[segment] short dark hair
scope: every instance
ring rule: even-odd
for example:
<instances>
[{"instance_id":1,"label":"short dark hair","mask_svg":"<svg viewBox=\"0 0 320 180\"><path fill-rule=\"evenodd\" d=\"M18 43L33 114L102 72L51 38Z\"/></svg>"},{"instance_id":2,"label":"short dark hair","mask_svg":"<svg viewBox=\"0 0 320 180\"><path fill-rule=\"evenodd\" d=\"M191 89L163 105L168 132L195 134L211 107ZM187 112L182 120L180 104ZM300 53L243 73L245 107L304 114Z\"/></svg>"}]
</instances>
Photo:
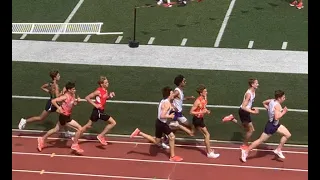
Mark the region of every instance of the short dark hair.
<instances>
[{"instance_id":1,"label":"short dark hair","mask_svg":"<svg viewBox=\"0 0 320 180\"><path fill-rule=\"evenodd\" d=\"M180 74L181 75L177 75L174 80L174 84L177 86L179 86L182 82L185 77L184 76Z\"/></svg>"},{"instance_id":2,"label":"short dark hair","mask_svg":"<svg viewBox=\"0 0 320 180\"><path fill-rule=\"evenodd\" d=\"M280 98L285 94L284 91L280 90L276 90L274 94L275 99L276 99Z\"/></svg>"},{"instance_id":3,"label":"short dark hair","mask_svg":"<svg viewBox=\"0 0 320 180\"><path fill-rule=\"evenodd\" d=\"M59 74L59 71L57 70L52 70L49 72L49 76L50 76L52 80Z\"/></svg>"},{"instance_id":4,"label":"short dark hair","mask_svg":"<svg viewBox=\"0 0 320 180\"><path fill-rule=\"evenodd\" d=\"M67 82L65 86L66 90L68 90L74 88L75 88L75 82L69 82L71 81Z\"/></svg>"},{"instance_id":5,"label":"short dark hair","mask_svg":"<svg viewBox=\"0 0 320 180\"><path fill-rule=\"evenodd\" d=\"M257 78L249 78L248 81L248 85L251 87L255 80L257 80Z\"/></svg>"},{"instance_id":6,"label":"short dark hair","mask_svg":"<svg viewBox=\"0 0 320 180\"><path fill-rule=\"evenodd\" d=\"M168 86L167 86L163 88L162 89L162 94L164 99L168 98L170 95L170 93L172 90L173 89Z\"/></svg>"}]
</instances>

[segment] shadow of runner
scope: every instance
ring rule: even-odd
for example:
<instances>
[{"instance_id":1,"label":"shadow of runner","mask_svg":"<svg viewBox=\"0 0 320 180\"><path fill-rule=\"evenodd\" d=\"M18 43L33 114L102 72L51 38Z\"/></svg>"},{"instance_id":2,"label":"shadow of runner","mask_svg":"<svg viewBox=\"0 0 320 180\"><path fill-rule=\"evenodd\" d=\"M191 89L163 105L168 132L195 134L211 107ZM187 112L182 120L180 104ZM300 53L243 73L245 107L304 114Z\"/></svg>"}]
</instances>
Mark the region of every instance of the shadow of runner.
<instances>
[{"instance_id":1,"label":"shadow of runner","mask_svg":"<svg viewBox=\"0 0 320 180\"><path fill-rule=\"evenodd\" d=\"M179 142L179 144L177 145L185 145L183 146L176 146L179 148L181 148L191 150L197 151L206 156L207 156L207 151L206 153L205 147L195 147L198 146L204 146L203 144L199 144L199 143L195 141L191 141L189 142L185 143L187 142L182 143L184 142Z\"/></svg>"},{"instance_id":2,"label":"shadow of runner","mask_svg":"<svg viewBox=\"0 0 320 180\"><path fill-rule=\"evenodd\" d=\"M166 155L169 159L170 155L170 153L160 147L159 147L156 145L150 145L149 148L149 153L145 152L141 152L133 150L128 151L127 154L139 154L147 156L152 156L154 157L158 155L158 153L162 153Z\"/></svg>"},{"instance_id":3,"label":"shadow of runner","mask_svg":"<svg viewBox=\"0 0 320 180\"><path fill-rule=\"evenodd\" d=\"M250 153L247 159L250 160L248 159L260 158L264 157L268 155L273 155L275 154L271 151L274 149L269 148L268 145L262 144L258 146L257 149L260 150L269 150L267 151L256 151L250 152ZM252 154L254 155L251 155Z\"/></svg>"}]
</instances>

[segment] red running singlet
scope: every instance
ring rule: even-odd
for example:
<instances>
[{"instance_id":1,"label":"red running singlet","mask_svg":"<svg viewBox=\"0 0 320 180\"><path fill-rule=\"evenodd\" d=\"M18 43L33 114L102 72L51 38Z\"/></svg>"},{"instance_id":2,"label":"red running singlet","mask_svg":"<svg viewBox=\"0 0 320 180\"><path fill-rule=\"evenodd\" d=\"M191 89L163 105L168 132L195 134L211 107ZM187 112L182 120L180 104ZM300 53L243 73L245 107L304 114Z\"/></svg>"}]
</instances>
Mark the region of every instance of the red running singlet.
<instances>
[{"instance_id":1,"label":"red running singlet","mask_svg":"<svg viewBox=\"0 0 320 180\"><path fill-rule=\"evenodd\" d=\"M95 100L96 105L97 104L100 104L101 105L99 109L102 110L104 110L104 107L106 102L108 98L108 91L101 87L97 88L97 89L100 93L100 95L95 97L96 102Z\"/></svg>"}]
</instances>

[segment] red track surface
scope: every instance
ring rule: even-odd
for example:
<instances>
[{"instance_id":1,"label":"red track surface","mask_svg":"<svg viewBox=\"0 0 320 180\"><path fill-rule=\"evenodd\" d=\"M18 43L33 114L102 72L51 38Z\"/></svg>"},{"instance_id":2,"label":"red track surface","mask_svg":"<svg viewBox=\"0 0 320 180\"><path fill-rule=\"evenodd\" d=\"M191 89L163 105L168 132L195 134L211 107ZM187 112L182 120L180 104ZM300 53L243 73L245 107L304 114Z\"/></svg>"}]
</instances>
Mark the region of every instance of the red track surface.
<instances>
[{"instance_id":1,"label":"red track surface","mask_svg":"<svg viewBox=\"0 0 320 180\"><path fill-rule=\"evenodd\" d=\"M234 179L284 180L282 179L299 180L308 180L308 149L304 148L284 148L284 154L287 158L283 161L278 160L271 151L255 151L251 152L246 163L239 162L240 150L231 147L238 147L238 145L217 143L213 144L213 148L218 147L214 150L222 155L217 159L210 159L205 156L204 152L204 148L192 145L176 147L176 154L184 158L184 162L174 163L169 161L167 152L149 144L145 140L139 139L115 138L109 138L110 144L106 146L100 146L99 142L95 140L81 142L81 146L85 151L82 156L72 154L70 149L71 141L64 141L60 139L47 139L46 147L42 152L38 152L36 148L37 144L36 136L32 135L17 137L17 133L12 133L12 172L13 180L29 179L38 180L58 179L61 180L81 180L120 179L160 179L191 180L200 179L204 180L218 179L225 180Z\"/></svg>"}]
</instances>

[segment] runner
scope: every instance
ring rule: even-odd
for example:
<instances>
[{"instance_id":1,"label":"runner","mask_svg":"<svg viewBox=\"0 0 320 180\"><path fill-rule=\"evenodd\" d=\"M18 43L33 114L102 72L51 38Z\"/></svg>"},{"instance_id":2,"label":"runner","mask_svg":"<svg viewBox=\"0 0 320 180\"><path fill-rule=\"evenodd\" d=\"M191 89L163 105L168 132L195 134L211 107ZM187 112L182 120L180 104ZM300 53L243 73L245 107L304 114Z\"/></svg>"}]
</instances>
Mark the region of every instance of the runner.
<instances>
[{"instance_id":1,"label":"runner","mask_svg":"<svg viewBox=\"0 0 320 180\"><path fill-rule=\"evenodd\" d=\"M40 115L27 118L28 119L23 118L22 117L20 121L18 127L20 130L24 129L27 124L32 122L41 121L45 120L49 115L52 112L56 112L56 107L53 106L51 102L51 100L63 94L65 90L65 88L60 92L58 83L61 77L59 71L57 70L53 70L49 72L49 76L51 77L51 81L42 85L41 88L44 91L50 95L50 99L47 102L44 109ZM66 127L64 130L65 131L64 135L67 137L69 137L71 136L71 132L67 131Z\"/></svg>"},{"instance_id":2,"label":"runner","mask_svg":"<svg viewBox=\"0 0 320 180\"><path fill-rule=\"evenodd\" d=\"M184 100L188 100L195 99L195 97L193 96L184 96L184 88L186 84L186 78L182 75L177 75L174 80L174 85L175 83L176 87L174 91L174 97L173 101L174 111L175 116L171 122L169 123L171 129L175 130L179 129L182 130L191 136L194 136L194 130L192 126L192 125L183 114L182 112L183 108L183 102Z\"/></svg>"},{"instance_id":3,"label":"runner","mask_svg":"<svg viewBox=\"0 0 320 180\"><path fill-rule=\"evenodd\" d=\"M217 158L221 155L219 154L215 154L213 149L211 149L210 144L210 134L208 131L204 122L204 115L206 114L210 114L210 110L209 110L206 108L207 104L207 91L206 87L202 84L200 84L196 91L198 92L199 96L194 103L191 109L190 110L190 114L193 115L193 124L196 129L202 133L204 137L204 141L206 148L207 153L207 157L212 158Z\"/></svg>"},{"instance_id":4,"label":"runner","mask_svg":"<svg viewBox=\"0 0 320 180\"><path fill-rule=\"evenodd\" d=\"M86 125L83 126L83 131L81 132L85 132L88 128L91 128L93 123L99 121L97 120L102 120L106 122L107 124L102 132L98 135L97 134L97 138L102 145L107 145L108 143L106 142L105 135L107 133L116 125L116 122L114 118L104 112L105 108L106 101L111 98L115 96L115 92L110 92L108 95L108 90L109 84L108 79L104 76L100 76L98 83L99 87L91 93L84 98L90 103L90 104L94 106L89 120ZM95 98L95 101L91 100Z\"/></svg>"},{"instance_id":5,"label":"runner","mask_svg":"<svg viewBox=\"0 0 320 180\"><path fill-rule=\"evenodd\" d=\"M253 107L254 100L256 95L256 90L259 86L258 81L256 78L249 78L248 83L249 87L245 93L242 103L239 108L238 113L244 129L245 133L243 140L243 144L239 147L242 149L246 149L249 145L249 141L254 131L255 131L253 123L252 124L251 114L257 114L259 113L259 109ZM223 122L230 121L237 123L237 121L231 113L230 115L223 118Z\"/></svg>"},{"instance_id":6,"label":"runner","mask_svg":"<svg viewBox=\"0 0 320 180\"><path fill-rule=\"evenodd\" d=\"M71 82L68 82L65 87L66 88L66 92L62 95L58 97L51 100L52 104L56 109L56 112L59 113L59 120L54 128L48 131L43 137L40 137L36 140L38 140L38 150L41 152L44 147L45 140L50 136L53 134L58 132L61 127L67 126L72 128L76 130L76 131L75 135L73 139L73 143L71 147L72 150L74 150L79 153L83 153L83 150L79 147L78 142L79 136L80 138L82 128L80 124L78 122L71 118L73 108L79 101L80 103L80 98L75 98L75 91L76 93L75 83ZM61 105L60 107L58 103L62 104Z\"/></svg>"},{"instance_id":7,"label":"runner","mask_svg":"<svg viewBox=\"0 0 320 180\"><path fill-rule=\"evenodd\" d=\"M155 123L155 138L150 135L143 132L138 128L135 129L130 136L130 138L132 138L139 135L143 137L156 145L161 146L161 139L163 135L164 134L168 136L169 138L170 153L170 157L169 160L178 162L183 160L184 159L180 157L175 155L175 148L174 150L175 142L175 136L168 124L168 122L174 118L174 113L172 113L173 107L171 103L172 103L173 97L173 92L171 88L167 86L162 89L163 98L160 102L158 108L158 115L157 119Z\"/></svg>"}]
</instances>

